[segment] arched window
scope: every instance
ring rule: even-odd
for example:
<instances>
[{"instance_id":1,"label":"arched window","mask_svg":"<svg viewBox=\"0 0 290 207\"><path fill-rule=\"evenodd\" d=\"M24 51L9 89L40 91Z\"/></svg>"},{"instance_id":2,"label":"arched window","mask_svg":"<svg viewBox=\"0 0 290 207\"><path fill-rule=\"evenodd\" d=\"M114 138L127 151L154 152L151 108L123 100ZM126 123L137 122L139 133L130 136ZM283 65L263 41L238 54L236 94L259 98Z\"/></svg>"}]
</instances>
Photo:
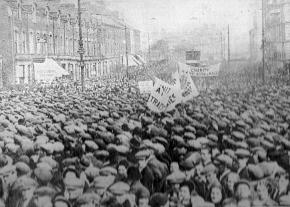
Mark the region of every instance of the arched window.
<instances>
[{"instance_id":1,"label":"arched window","mask_svg":"<svg viewBox=\"0 0 290 207\"><path fill-rule=\"evenodd\" d=\"M16 54L20 53L20 49L19 38L19 34L18 29L14 29L14 42L15 52Z\"/></svg>"},{"instance_id":2,"label":"arched window","mask_svg":"<svg viewBox=\"0 0 290 207\"><path fill-rule=\"evenodd\" d=\"M53 54L53 37L52 33L50 33L48 39L48 52L49 54Z\"/></svg>"},{"instance_id":3,"label":"arched window","mask_svg":"<svg viewBox=\"0 0 290 207\"><path fill-rule=\"evenodd\" d=\"M34 54L35 52L34 35L33 31L30 31L29 36L29 52L30 54Z\"/></svg>"},{"instance_id":4,"label":"arched window","mask_svg":"<svg viewBox=\"0 0 290 207\"><path fill-rule=\"evenodd\" d=\"M40 32L37 32L36 35L36 52L37 54L41 54L41 45L40 40L41 36L40 38Z\"/></svg>"},{"instance_id":5,"label":"arched window","mask_svg":"<svg viewBox=\"0 0 290 207\"><path fill-rule=\"evenodd\" d=\"M37 6L35 2L33 5L33 10L32 14L33 18L32 17L32 22L35 23L37 22Z\"/></svg>"},{"instance_id":6,"label":"arched window","mask_svg":"<svg viewBox=\"0 0 290 207\"><path fill-rule=\"evenodd\" d=\"M24 53L24 55L27 51L26 46L26 41L27 43L26 38L26 34L24 30L22 33L22 53Z\"/></svg>"}]
</instances>

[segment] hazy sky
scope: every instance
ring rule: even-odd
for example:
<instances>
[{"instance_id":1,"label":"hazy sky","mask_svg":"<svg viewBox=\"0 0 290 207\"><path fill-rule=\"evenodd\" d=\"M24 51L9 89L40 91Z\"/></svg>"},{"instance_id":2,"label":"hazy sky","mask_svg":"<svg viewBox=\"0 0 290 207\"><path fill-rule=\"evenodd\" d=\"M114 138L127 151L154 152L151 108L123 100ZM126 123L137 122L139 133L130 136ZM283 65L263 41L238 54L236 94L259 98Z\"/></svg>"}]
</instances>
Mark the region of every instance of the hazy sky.
<instances>
[{"instance_id":1,"label":"hazy sky","mask_svg":"<svg viewBox=\"0 0 290 207\"><path fill-rule=\"evenodd\" d=\"M231 43L233 48L233 52L240 49L243 50L247 50L249 42L249 31L253 24L253 10L256 9L255 6L259 0L104 0L113 9L121 11L129 22L140 29L145 31L149 29L149 30L155 27L163 28L168 31L178 31L182 30L205 23L210 24L215 24L226 32L227 25L230 24L231 36Z\"/></svg>"},{"instance_id":2,"label":"hazy sky","mask_svg":"<svg viewBox=\"0 0 290 207\"><path fill-rule=\"evenodd\" d=\"M128 22L132 25L143 31L151 30L156 27L163 28L167 31L180 31L190 27L205 23L210 24L215 24L220 28L226 30L228 24L230 25L233 44L240 45L244 45L248 42L249 36L249 30L253 24L252 14L255 4L260 0L103 0L111 9L121 11ZM63 0L71 2L74 0Z\"/></svg>"}]
</instances>

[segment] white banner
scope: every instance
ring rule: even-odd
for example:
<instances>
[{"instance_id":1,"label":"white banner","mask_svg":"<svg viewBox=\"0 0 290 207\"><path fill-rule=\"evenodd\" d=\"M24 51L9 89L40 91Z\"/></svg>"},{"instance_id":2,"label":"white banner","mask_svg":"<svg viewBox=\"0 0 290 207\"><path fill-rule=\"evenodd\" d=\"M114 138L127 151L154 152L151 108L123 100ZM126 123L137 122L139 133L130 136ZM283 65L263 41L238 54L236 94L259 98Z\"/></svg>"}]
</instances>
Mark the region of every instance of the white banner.
<instances>
[{"instance_id":1,"label":"white banner","mask_svg":"<svg viewBox=\"0 0 290 207\"><path fill-rule=\"evenodd\" d=\"M198 96L199 94L199 93L190 75L188 74L186 78L185 84L182 91L182 101L186 102L187 101L193 98Z\"/></svg>"},{"instance_id":2,"label":"white banner","mask_svg":"<svg viewBox=\"0 0 290 207\"><path fill-rule=\"evenodd\" d=\"M219 75L220 67L220 62L219 64L207 66L205 67L192 67L190 68L190 72L191 76L198 77L208 77L217 76Z\"/></svg>"},{"instance_id":3,"label":"white banner","mask_svg":"<svg viewBox=\"0 0 290 207\"><path fill-rule=\"evenodd\" d=\"M151 80L149 81L139 81L138 84L140 92L141 93L150 93L152 91L153 87L153 81Z\"/></svg>"},{"instance_id":4,"label":"white banner","mask_svg":"<svg viewBox=\"0 0 290 207\"><path fill-rule=\"evenodd\" d=\"M181 77L190 73L190 67L187 65L179 62L178 64L179 68L179 73Z\"/></svg>"},{"instance_id":5,"label":"white banner","mask_svg":"<svg viewBox=\"0 0 290 207\"><path fill-rule=\"evenodd\" d=\"M147 105L148 106L150 110L157 112L161 112L166 110L168 103L170 95L171 96L173 88L171 85L157 78L155 78L155 83L152 91L148 100Z\"/></svg>"},{"instance_id":6,"label":"white banner","mask_svg":"<svg viewBox=\"0 0 290 207\"><path fill-rule=\"evenodd\" d=\"M169 111L174 109L176 105L180 103L182 101L181 88L180 77L178 71L177 71L172 75L173 81L172 79L172 84L173 88L171 93L168 99L166 111Z\"/></svg>"}]
</instances>

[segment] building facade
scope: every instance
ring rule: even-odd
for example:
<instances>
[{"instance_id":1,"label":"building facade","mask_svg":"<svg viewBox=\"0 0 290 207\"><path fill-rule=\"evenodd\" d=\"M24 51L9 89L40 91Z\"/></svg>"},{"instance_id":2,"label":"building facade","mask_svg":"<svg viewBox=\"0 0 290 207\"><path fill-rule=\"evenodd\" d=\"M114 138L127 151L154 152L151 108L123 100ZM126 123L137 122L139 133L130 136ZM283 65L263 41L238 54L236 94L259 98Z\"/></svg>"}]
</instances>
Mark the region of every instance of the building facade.
<instances>
[{"instance_id":1,"label":"building facade","mask_svg":"<svg viewBox=\"0 0 290 207\"><path fill-rule=\"evenodd\" d=\"M253 17L253 26L251 30L249 32L249 59L251 62L252 63L256 63L261 62L262 58L262 12L261 10L262 6L261 1L256 1L254 2L253 3L254 10Z\"/></svg>"},{"instance_id":2,"label":"building facade","mask_svg":"<svg viewBox=\"0 0 290 207\"><path fill-rule=\"evenodd\" d=\"M265 0L264 5L265 5L264 9L265 13L264 17L265 19L265 56L267 65L269 70L277 68L282 68L282 67L290 69L290 0Z\"/></svg>"},{"instance_id":3,"label":"building facade","mask_svg":"<svg viewBox=\"0 0 290 207\"><path fill-rule=\"evenodd\" d=\"M34 79L34 70L33 63L42 61L46 58L53 58L56 62L70 73L70 77L76 81L80 80L79 56L78 52L79 30L77 18L77 9L74 4L65 4L65 5L41 3L35 0L0 0L0 54L3 58L3 81L4 85L13 84L33 83ZM115 17L108 14L97 15L95 13L97 5L86 4L82 9L82 32L85 52L84 56L85 66L85 79L89 79L93 77L107 76L118 72L119 73L124 64L123 57L126 57L126 47L125 43L131 42L131 37L125 34L125 23ZM126 31L134 31L130 27Z\"/></svg>"}]
</instances>

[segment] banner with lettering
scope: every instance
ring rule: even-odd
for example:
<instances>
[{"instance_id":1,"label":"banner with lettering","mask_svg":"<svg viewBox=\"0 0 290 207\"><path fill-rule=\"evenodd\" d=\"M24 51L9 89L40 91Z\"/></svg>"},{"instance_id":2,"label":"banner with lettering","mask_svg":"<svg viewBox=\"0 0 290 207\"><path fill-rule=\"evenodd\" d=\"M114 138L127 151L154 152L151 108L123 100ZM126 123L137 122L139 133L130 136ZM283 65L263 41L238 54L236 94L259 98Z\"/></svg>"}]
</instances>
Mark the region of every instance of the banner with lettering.
<instances>
[{"instance_id":1,"label":"banner with lettering","mask_svg":"<svg viewBox=\"0 0 290 207\"><path fill-rule=\"evenodd\" d=\"M219 75L220 67L221 63L213 65L202 67L190 67L190 72L191 76L198 77L210 77L217 76Z\"/></svg>"},{"instance_id":2,"label":"banner with lettering","mask_svg":"<svg viewBox=\"0 0 290 207\"><path fill-rule=\"evenodd\" d=\"M199 93L190 75L188 74L186 77L185 82L182 88L182 101L186 102L187 101L193 98L198 96L199 94Z\"/></svg>"},{"instance_id":3,"label":"banner with lettering","mask_svg":"<svg viewBox=\"0 0 290 207\"><path fill-rule=\"evenodd\" d=\"M155 78L155 83L152 90L147 103L148 108L153 111L157 112L161 112L166 110L169 100L170 97L172 100L172 94L173 86L157 78Z\"/></svg>"},{"instance_id":4,"label":"banner with lettering","mask_svg":"<svg viewBox=\"0 0 290 207\"><path fill-rule=\"evenodd\" d=\"M181 103L182 99L181 90L180 76L178 71L177 71L172 75L172 79L171 83L173 87L168 99L166 111L169 111L174 109L177 104Z\"/></svg>"}]
</instances>

